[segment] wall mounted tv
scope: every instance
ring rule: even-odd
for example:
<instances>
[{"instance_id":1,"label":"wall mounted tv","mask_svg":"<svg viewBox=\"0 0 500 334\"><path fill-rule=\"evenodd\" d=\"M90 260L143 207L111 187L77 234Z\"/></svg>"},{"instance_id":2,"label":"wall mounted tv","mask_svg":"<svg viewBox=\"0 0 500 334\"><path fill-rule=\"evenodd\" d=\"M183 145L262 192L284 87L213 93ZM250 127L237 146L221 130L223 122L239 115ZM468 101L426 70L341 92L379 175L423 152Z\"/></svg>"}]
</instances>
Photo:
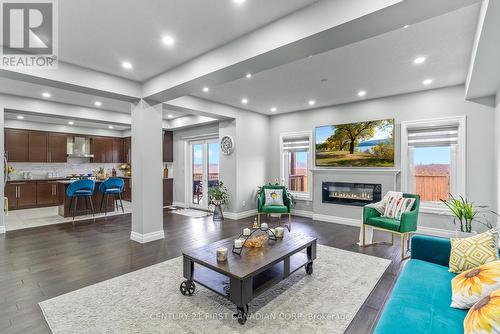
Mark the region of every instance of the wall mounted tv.
<instances>
[{"instance_id":1,"label":"wall mounted tv","mask_svg":"<svg viewBox=\"0 0 500 334\"><path fill-rule=\"evenodd\" d=\"M315 157L316 166L321 167L394 167L394 119L381 120L335 125L317 127L315 133L316 146Z\"/></svg>"}]
</instances>

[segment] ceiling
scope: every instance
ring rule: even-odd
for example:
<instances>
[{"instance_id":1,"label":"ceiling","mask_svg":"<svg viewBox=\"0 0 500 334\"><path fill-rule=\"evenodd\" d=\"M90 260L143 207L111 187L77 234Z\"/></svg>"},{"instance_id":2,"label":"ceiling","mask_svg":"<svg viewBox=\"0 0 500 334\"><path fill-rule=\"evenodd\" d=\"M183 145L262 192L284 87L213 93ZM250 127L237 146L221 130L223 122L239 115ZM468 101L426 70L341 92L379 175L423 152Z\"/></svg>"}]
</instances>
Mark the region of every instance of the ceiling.
<instances>
[{"instance_id":1,"label":"ceiling","mask_svg":"<svg viewBox=\"0 0 500 334\"><path fill-rule=\"evenodd\" d=\"M114 128L111 130L121 131L125 130L130 129L130 126L125 126L121 124L117 124L110 122L98 122L90 120L76 119L68 117L58 116L57 117L51 116L45 116L34 115L29 113L23 112L14 112L6 111L4 114L4 118L7 120L13 120L20 121L16 118L21 115L25 118L21 121L41 123L56 125L62 125L69 126L68 122L71 121L73 122L72 126L79 127L91 128L96 129L102 129L109 130L110 125Z\"/></svg>"},{"instance_id":2,"label":"ceiling","mask_svg":"<svg viewBox=\"0 0 500 334\"><path fill-rule=\"evenodd\" d=\"M61 61L139 81L143 81L174 67L293 12L319 0L248 0L241 4L237 4L232 0L148 0L134 1L112 0L65 0L59 2L59 57ZM175 40L174 46L168 47L162 43L162 37L170 34ZM132 62L133 70L124 70L120 64L124 61Z\"/></svg>"},{"instance_id":3,"label":"ceiling","mask_svg":"<svg viewBox=\"0 0 500 334\"><path fill-rule=\"evenodd\" d=\"M255 74L249 79L243 78L210 88L209 93L197 92L195 96L230 105L266 114L272 114L271 107L277 108L275 114L344 103L360 100L356 93L362 90L366 91L365 99L374 98L460 84L465 83L480 6L477 4L403 28L337 49L277 67L270 70ZM426 62L419 65L412 64L417 56L426 56ZM425 86L421 83L428 78L433 79L432 84ZM308 106L309 100L315 100L315 106ZM244 105L240 102L244 98L248 99L248 104Z\"/></svg>"}]
</instances>

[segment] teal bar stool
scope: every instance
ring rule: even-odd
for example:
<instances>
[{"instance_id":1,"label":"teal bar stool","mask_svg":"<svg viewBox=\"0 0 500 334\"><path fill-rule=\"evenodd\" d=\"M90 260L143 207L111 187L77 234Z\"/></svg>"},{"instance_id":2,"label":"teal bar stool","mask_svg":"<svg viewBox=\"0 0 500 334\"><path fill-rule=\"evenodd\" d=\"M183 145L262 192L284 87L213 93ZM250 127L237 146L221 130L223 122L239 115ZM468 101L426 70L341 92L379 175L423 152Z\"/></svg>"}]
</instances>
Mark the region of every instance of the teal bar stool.
<instances>
[{"instance_id":1,"label":"teal bar stool","mask_svg":"<svg viewBox=\"0 0 500 334\"><path fill-rule=\"evenodd\" d=\"M123 191L124 187L124 180L121 178L111 177L113 178L109 178L100 184L99 191L102 195L100 210L101 213L104 203L105 205L105 215L107 215L107 209L109 197L114 196L115 204L118 208L118 200L120 204L123 214L124 212L123 204L122 202L121 195Z\"/></svg>"},{"instance_id":2,"label":"teal bar stool","mask_svg":"<svg viewBox=\"0 0 500 334\"><path fill-rule=\"evenodd\" d=\"M75 198L75 202L72 210L73 212L73 224L74 222L78 200L79 197L85 197L85 206L88 211L88 203L89 201L93 217L95 220L95 213L92 201L92 196L94 192L95 186L95 181L88 179L84 179L75 181L68 185L66 189L66 194L70 199L70 209L72 208L73 200Z\"/></svg>"}]
</instances>

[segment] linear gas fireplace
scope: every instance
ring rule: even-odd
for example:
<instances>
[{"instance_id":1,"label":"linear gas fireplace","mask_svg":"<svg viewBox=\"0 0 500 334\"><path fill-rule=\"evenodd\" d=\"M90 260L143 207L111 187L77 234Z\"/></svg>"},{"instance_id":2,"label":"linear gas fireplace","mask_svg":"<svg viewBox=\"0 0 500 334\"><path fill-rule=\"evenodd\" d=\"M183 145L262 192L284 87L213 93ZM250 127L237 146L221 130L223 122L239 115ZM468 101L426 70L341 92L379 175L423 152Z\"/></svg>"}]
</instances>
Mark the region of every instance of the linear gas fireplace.
<instances>
[{"instance_id":1,"label":"linear gas fireplace","mask_svg":"<svg viewBox=\"0 0 500 334\"><path fill-rule=\"evenodd\" d=\"M370 203L380 202L381 198L381 184L354 183L338 182L322 182L322 203L330 203L357 206L363 206Z\"/></svg>"}]
</instances>

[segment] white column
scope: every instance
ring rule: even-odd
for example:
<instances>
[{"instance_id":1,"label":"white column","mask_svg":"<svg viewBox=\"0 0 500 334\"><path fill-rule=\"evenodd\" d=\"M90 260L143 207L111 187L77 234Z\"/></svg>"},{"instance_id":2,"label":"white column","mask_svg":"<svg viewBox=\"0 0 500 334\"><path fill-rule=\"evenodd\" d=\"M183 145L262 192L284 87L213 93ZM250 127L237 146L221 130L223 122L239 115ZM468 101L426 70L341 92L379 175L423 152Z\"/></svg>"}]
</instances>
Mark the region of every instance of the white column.
<instances>
[{"instance_id":1,"label":"white column","mask_svg":"<svg viewBox=\"0 0 500 334\"><path fill-rule=\"evenodd\" d=\"M0 234L4 234L6 230L5 227L4 202L4 165L3 161L4 153L4 107L0 102L0 157L2 158L2 162L0 162L1 167L0 178Z\"/></svg>"},{"instance_id":2,"label":"white column","mask_svg":"<svg viewBox=\"0 0 500 334\"><path fill-rule=\"evenodd\" d=\"M164 238L163 221L163 187L162 170L163 166L162 149L162 104L150 105L146 101L142 100L132 106L132 187L132 225L131 240L144 243Z\"/></svg>"}]
</instances>

